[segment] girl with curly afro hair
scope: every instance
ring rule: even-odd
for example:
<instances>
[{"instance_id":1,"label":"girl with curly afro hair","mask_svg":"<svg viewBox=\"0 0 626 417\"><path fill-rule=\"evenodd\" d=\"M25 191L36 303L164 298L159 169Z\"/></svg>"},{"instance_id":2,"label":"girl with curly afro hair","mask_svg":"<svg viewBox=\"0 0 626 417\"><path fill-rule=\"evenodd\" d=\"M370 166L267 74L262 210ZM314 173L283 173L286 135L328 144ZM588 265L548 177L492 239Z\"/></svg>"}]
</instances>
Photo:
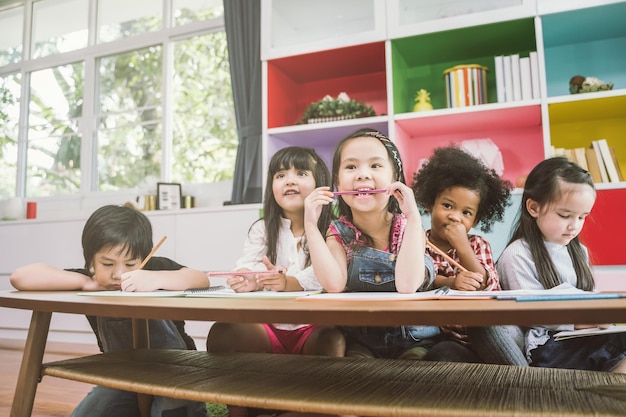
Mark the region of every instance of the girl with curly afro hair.
<instances>
[{"instance_id":1,"label":"girl with curly afro hair","mask_svg":"<svg viewBox=\"0 0 626 417\"><path fill-rule=\"evenodd\" d=\"M469 234L470 229L479 225L482 231L488 232L495 221L500 221L508 204L512 185L509 181L501 179L494 170L488 168L480 160L455 145L435 149L434 153L420 169L414 174L412 188L415 194L417 204L431 215L431 229L426 232L429 243L444 252L466 270L458 269L442 255L427 245L427 252L434 260L436 275L434 283L435 288L446 286L452 289L469 291L478 290L499 290L500 286L490 245L481 235ZM457 327L446 327L444 332L466 345L467 337L464 329Z\"/></svg>"}]
</instances>

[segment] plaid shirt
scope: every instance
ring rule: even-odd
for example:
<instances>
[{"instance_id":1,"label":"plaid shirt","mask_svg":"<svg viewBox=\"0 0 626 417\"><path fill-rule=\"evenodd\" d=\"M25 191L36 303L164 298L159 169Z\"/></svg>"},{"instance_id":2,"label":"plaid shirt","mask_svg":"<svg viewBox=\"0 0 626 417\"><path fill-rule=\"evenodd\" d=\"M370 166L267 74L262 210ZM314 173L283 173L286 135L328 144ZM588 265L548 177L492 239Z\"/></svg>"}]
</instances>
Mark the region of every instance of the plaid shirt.
<instances>
[{"instance_id":1,"label":"plaid shirt","mask_svg":"<svg viewBox=\"0 0 626 417\"><path fill-rule=\"evenodd\" d=\"M487 282L484 291L501 290L490 245L485 239L478 235L473 235L469 234L468 239L471 247L478 260L485 269L487 273ZM427 245L426 251L432 258L434 262L436 274L448 277L456 277L457 273L455 268L448 263L441 255L431 249ZM464 326L444 326L442 332L466 345L470 343ZM458 258L456 249L452 248L447 253L451 258L460 263L460 259ZM427 237L430 236L431 231L427 230Z\"/></svg>"}]
</instances>

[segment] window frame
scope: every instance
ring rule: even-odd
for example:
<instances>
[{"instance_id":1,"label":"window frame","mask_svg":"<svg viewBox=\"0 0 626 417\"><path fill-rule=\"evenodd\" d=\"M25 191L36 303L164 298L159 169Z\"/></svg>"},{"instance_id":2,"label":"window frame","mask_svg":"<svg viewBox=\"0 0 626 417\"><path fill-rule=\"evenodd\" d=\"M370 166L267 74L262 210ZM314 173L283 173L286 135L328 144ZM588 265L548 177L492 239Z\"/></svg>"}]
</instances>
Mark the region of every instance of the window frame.
<instances>
[{"instance_id":1,"label":"window frame","mask_svg":"<svg viewBox=\"0 0 626 417\"><path fill-rule=\"evenodd\" d=\"M83 113L78 121L78 132L81 136L81 183L80 192L40 198L43 199L65 201L69 199L81 199L100 194L134 195L137 190L99 191L97 168L97 135L98 63L101 58L161 44L162 49L163 69L162 88L163 96L161 102L163 132L161 138L161 162L160 182L171 182L173 157L172 140L173 142L171 108L173 67L171 50L173 42L217 32L225 32L224 16L174 27L172 18L173 0L162 0L163 10L163 27L159 30L100 44L96 43L97 0L89 0L88 29L88 42L85 48L47 56L31 59L32 5L38 0L0 1L0 10L21 6L24 13L22 56L21 61L0 67L0 78L17 73L21 74L22 82L19 102L20 110L17 138L17 172L16 197L27 198L27 176L28 128L30 94L30 77L33 72L64 65L79 61L84 62ZM94 199L107 198L103 196Z\"/></svg>"}]
</instances>

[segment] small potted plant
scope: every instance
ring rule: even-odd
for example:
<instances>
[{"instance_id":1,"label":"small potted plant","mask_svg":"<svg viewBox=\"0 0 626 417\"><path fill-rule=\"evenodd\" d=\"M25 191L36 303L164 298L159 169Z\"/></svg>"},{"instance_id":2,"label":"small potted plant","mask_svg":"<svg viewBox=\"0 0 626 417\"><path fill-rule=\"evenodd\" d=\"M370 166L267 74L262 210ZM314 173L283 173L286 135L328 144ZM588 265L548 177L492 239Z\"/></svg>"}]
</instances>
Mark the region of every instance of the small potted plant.
<instances>
[{"instance_id":1,"label":"small potted plant","mask_svg":"<svg viewBox=\"0 0 626 417\"><path fill-rule=\"evenodd\" d=\"M375 116L376 114L373 108L361 102L351 99L345 92L341 92L336 99L327 95L320 100L312 103L308 106L300 120L295 124L305 124L318 123L341 120L366 117Z\"/></svg>"}]
</instances>

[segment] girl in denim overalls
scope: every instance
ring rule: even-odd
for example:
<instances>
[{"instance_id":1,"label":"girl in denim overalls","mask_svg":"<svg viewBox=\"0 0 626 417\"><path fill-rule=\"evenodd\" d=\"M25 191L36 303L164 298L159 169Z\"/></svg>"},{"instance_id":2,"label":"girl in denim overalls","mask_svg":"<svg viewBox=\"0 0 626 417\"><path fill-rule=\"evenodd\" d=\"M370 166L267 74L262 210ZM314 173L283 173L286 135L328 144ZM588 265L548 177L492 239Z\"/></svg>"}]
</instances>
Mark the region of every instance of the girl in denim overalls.
<instances>
[{"instance_id":1,"label":"girl in denim overalls","mask_svg":"<svg viewBox=\"0 0 626 417\"><path fill-rule=\"evenodd\" d=\"M333 202L333 194L328 187L320 187L310 194L305 201L305 227L313 268L318 279L327 292L360 291L394 291L406 293L429 289L435 276L432 259L425 254L425 235L413 192L405 183L401 159L397 148L386 136L372 129L361 129L343 139L338 145L333 158L333 186L339 191L350 191L356 194L343 194L338 199L338 219L334 220L325 237L317 229L317 218L322 207ZM398 327L352 327L342 328L347 336L347 356L372 356L384 358L435 359L428 351L438 342L439 328L434 326L402 326ZM371 192L382 189L386 192Z\"/></svg>"}]
</instances>

